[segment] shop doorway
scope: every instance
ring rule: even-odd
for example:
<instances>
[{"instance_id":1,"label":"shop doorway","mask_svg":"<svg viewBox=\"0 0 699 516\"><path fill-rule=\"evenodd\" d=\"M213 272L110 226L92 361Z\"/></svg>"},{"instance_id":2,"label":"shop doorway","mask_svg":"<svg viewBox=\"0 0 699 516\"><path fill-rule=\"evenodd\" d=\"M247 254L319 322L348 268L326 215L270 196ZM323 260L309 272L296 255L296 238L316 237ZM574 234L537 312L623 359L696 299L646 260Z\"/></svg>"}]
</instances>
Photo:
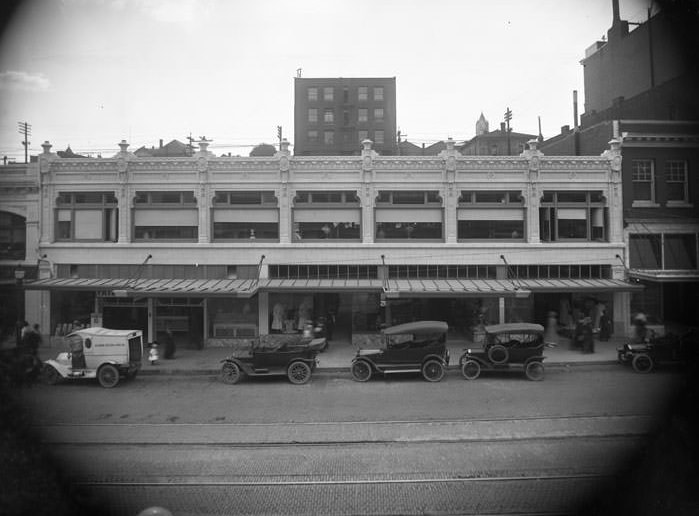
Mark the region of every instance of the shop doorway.
<instances>
[{"instance_id":1,"label":"shop doorway","mask_svg":"<svg viewBox=\"0 0 699 516\"><path fill-rule=\"evenodd\" d=\"M130 306L124 306L103 304L103 327L112 329L133 330L142 330L144 342L150 342L148 331L148 311L146 305L134 304Z\"/></svg>"},{"instance_id":2,"label":"shop doorway","mask_svg":"<svg viewBox=\"0 0 699 516\"><path fill-rule=\"evenodd\" d=\"M202 349L204 344L204 313L203 306L204 302L202 298L155 298L155 323L156 339L160 342L164 341L165 331L170 328L176 349Z\"/></svg>"}]
</instances>

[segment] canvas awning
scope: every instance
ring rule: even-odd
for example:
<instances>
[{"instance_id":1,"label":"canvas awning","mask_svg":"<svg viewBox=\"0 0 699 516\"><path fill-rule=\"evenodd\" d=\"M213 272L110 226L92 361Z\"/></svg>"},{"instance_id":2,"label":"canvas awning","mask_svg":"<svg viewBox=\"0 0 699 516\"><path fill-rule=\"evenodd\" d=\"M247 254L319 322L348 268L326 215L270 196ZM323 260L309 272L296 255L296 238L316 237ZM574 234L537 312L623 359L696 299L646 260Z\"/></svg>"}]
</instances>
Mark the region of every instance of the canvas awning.
<instances>
[{"instance_id":1,"label":"canvas awning","mask_svg":"<svg viewBox=\"0 0 699 516\"><path fill-rule=\"evenodd\" d=\"M500 296L527 297L530 293L549 292L577 292L586 291L593 292L642 290L643 286L626 282L622 280L606 279L543 279L531 280L459 279L391 279L386 282L386 298L422 297L475 297Z\"/></svg>"},{"instance_id":2,"label":"canvas awning","mask_svg":"<svg viewBox=\"0 0 699 516\"><path fill-rule=\"evenodd\" d=\"M259 290L276 291L356 291L381 290L383 284L380 279L339 279L260 279L259 284Z\"/></svg>"},{"instance_id":3,"label":"canvas awning","mask_svg":"<svg viewBox=\"0 0 699 516\"><path fill-rule=\"evenodd\" d=\"M50 278L25 283L24 288L28 290L93 291L104 297L140 297L144 296L153 297L185 297L201 296L252 297L257 291L257 281L253 279L223 279L217 280L195 279L129 279L69 278Z\"/></svg>"}]
</instances>

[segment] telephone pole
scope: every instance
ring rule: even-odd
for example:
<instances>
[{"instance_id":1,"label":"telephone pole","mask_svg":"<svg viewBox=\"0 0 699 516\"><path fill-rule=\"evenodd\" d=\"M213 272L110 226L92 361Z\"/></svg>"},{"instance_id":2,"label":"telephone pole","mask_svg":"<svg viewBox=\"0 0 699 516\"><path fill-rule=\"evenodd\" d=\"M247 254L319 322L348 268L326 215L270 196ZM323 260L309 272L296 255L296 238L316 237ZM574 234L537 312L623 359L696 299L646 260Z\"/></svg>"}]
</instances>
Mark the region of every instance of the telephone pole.
<instances>
[{"instance_id":1,"label":"telephone pole","mask_svg":"<svg viewBox=\"0 0 699 516\"><path fill-rule=\"evenodd\" d=\"M507 156L511 155L511 151L510 132L511 131L510 126L510 121L512 118L512 112L508 106L504 115L504 118L506 122L507 144Z\"/></svg>"},{"instance_id":2,"label":"telephone pole","mask_svg":"<svg viewBox=\"0 0 699 516\"><path fill-rule=\"evenodd\" d=\"M283 126L279 125L277 127L277 135L279 142L279 151L283 150L282 149L282 144L283 132L282 127Z\"/></svg>"},{"instance_id":3,"label":"telephone pole","mask_svg":"<svg viewBox=\"0 0 699 516\"><path fill-rule=\"evenodd\" d=\"M28 147L30 143L27 138L31 135L31 125L26 122L18 122L18 132L24 136L23 142L21 142L25 149L25 164L28 163Z\"/></svg>"}]
</instances>

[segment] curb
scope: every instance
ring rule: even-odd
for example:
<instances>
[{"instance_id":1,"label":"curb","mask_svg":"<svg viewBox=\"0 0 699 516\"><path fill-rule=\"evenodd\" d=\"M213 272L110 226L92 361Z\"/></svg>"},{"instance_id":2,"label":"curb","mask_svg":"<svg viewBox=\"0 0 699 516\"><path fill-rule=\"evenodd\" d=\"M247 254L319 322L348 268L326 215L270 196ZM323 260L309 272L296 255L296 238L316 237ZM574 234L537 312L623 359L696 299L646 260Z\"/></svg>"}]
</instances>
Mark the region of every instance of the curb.
<instances>
[{"instance_id":1,"label":"curb","mask_svg":"<svg viewBox=\"0 0 699 516\"><path fill-rule=\"evenodd\" d=\"M151 370L143 368L138 373L139 376L218 376L221 369L163 369ZM568 369L572 367L599 366L610 366L619 364L616 360L597 360L599 361L571 362L551 362L545 364L547 368L564 369ZM314 375L320 374L345 373L349 373L349 366L345 367L322 367L318 368L314 371ZM459 370L458 366L452 365L446 369L455 371Z\"/></svg>"}]
</instances>

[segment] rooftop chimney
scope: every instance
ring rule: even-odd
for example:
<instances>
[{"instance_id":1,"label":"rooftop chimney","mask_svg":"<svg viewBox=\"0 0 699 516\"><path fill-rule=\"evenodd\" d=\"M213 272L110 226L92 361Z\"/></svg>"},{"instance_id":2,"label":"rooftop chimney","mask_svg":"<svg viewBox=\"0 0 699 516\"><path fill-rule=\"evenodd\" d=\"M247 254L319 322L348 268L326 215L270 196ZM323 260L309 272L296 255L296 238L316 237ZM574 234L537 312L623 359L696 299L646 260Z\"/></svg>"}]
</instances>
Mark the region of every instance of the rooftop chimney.
<instances>
[{"instance_id":1,"label":"rooftop chimney","mask_svg":"<svg viewBox=\"0 0 699 516\"><path fill-rule=\"evenodd\" d=\"M163 139L160 139L159 142L159 148L163 148Z\"/></svg>"},{"instance_id":2,"label":"rooftop chimney","mask_svg":"<svg viewBox=\"0 0 699 516\"><path fill-rule=\"evenodd\" d=\"M573 112L574 120L573 126L576 130L578 127L578 94L577 90L573 90Z\"/></svg>"}]
</instances>

